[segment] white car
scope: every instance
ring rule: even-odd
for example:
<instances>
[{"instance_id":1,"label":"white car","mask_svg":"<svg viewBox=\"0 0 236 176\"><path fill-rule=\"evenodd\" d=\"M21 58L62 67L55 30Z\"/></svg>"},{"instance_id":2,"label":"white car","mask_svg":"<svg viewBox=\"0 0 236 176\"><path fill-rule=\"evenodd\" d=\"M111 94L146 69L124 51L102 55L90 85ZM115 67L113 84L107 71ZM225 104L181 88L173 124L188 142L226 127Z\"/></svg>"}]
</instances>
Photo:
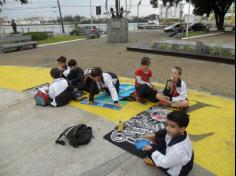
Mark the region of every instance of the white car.
<instances>
[{"instance_id":1,"label":"white car","mask_svg":"<svg viewBox=\"0 0 236 176\"><path fill-rule=\"evenodd\" d=\"M176 24L174 24L169 26L165 28L164 29L165 32L167 33L171 32L175 32L177 28L181 27L182 26L178 23Z\"/></svg>"}]
</instances>

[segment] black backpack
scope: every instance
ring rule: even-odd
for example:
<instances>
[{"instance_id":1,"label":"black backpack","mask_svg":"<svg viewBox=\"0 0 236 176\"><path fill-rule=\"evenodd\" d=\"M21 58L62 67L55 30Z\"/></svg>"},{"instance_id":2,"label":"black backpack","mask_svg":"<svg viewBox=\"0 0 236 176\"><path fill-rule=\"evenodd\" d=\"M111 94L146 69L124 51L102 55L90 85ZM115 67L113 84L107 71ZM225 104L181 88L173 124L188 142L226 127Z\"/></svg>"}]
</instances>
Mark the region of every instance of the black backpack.
<instances>
[{"instance_id":1,"label":"black backpack","mask_svg":"<svg viewBox=\"0 0 236 176\"><path fill-rule=\"evenodd\" d=\"M92 132L92 128L87 126L83 124L81 124L79 125L70 127L64 130L64 131L55 142L57 144L65 145L65 142L59 139L64 136L69 140L70 145L71 145L76 148L80 146L80 145L84 145L88 144L91 140L93 137L94 139Z\"/></svg>"}]
</instances>

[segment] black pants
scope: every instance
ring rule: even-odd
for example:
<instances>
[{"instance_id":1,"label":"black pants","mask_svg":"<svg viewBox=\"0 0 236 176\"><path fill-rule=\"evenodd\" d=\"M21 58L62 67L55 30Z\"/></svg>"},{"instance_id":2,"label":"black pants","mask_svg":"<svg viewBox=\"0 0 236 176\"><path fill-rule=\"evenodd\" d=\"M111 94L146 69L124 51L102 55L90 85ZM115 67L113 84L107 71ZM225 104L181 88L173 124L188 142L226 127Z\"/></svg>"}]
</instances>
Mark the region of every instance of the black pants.
<instances>
[{"instance_id":1,"label":"black pants","mask_svg":"<svg viewBox=\"0 0 236 176\"><path fill-rule=\"evenodd\" d=\"M151 88L146 84L141 84L143 85L136 86L136 90L138 95L138 97L142 98L147 99L152 102L158 102L158 100L156 98L157 91L152 89L153 88Z\"/></svg>"},{"instance_id":2,"label":"black pants","mask_svg":"<svg viewBox=\"0 0 236 176\"><path fill-rule=\"evenodd\" d=\"M97 93L98 95L100 91L98 87L96 82L90 78L88 78L85 83L85 89L88 93L89 91L89 101L92 102L94 101L94 97ZM120 83L117 77L117 81L115 85L114 85L116 89L118 94L119 94L120 87ZM111 94L108 88L105 88L104 91L109 95Z\"/></svg>"}]
</instances>

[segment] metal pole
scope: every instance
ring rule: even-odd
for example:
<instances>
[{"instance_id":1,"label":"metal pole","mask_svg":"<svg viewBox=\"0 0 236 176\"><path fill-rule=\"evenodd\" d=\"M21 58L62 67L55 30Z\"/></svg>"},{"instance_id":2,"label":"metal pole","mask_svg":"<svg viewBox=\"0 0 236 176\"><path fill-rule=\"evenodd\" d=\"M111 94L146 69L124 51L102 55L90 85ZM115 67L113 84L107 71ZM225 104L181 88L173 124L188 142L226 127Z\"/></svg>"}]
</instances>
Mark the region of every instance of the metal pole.
<instances>
[{"instance_id":1,"label":"metal pole","mask_svg":"<svg viewBox=\"0 0 236 176\"><path fill-rule=\"evenodd\" d=\"M139 4L137 7L137 16L139 19Z\"/></svg>"},{"instance_id":2,"label":"metal pole","mask_svg":"<svg viewBox=\"0 0 236 176\"><path fill-rule=\"evenodd\" d=\"M116 10L117 18L119 15L119 0L117 0L115 2Z\"/></svg>"},{"instance_id":3,"label":"metal pole","mask_svg":"<svg viewBox=\"0 0 236 176\"><path fill-rule=\"evenodd\" d=\"M191 4L191 0L189 0L189 4L188 17L187 24L186 33L186 37L190 36L189 35L189 26L190 18Z\"/></svg>"},{"instance_id":4,"label":"metal pole","mask_svg":"<svg viewBox=\"0 0 236 176\"><path fill-rule=\"evenodd\" d=\"M91 0L90 1L90 11L91 21L91 25L93 25L92 12L92 4Z\"/></svg>"},{"instance_id":5,"label":"metal pole","mask_svg":"<svg viewBox=\"0 0 236 176\"><path fill-rule=\"evenodd\" d=\"M62 15L61 8L59 0L57 0L59 12L60 14L60 20L63 34L65 34L65 32L63 20Z\"/></svg>"}]
</instances>

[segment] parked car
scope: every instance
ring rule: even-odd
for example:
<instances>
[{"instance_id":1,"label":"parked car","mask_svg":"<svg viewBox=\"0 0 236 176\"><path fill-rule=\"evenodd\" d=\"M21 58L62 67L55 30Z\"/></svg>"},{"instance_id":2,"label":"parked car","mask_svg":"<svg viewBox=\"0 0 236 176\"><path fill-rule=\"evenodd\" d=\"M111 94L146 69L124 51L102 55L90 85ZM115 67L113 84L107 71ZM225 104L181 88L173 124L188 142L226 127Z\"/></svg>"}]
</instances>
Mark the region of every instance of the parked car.
<instances>
[{"instance_id":1,"label":"parked car","mask_svg":"<svg viewBox=\"0 0 236 176\"><path fill-rule=\"evenodd\" d=\"M80 33L81 33L85 34L87 38L99 38L101 37L101 33L102 31L95 26L83 26L82 28L81 26Z\"/></svg>"},{"instance_id":2,"label":"parked car","mask_svg":"<svg viewBox=\"0 0 236 176\"><path fill-rule=\"evenodd\" d=\"M181 32L186 32L186 30L187 24L185 23L180 23L182 24L178 23L176 24L174 24L165 28L164 27L164 31L167 33L171 33L170 32L172 33ZM191 31L191 28L189 28L189 31Z\"/></svg>"},{"instance_id":3,"label":"parked car","mask_svg":"<svg viewBox=\"0 0 236 176\"><path fill-rule=\"evenodd\" d=\"M179 23L175 24L169 26L165 28L164 29L165 32L167 33L172 32L176 32L177 28L180 28L181 26L181 24Z\"/></svg>"},{"instance_id":4,"label":"parked car","mask_svg":"<svg viewBox=\"0 0 236 176\"><path fill-rule=\"evenodd\" d=\"M196 31L205 31L206 29L206 25L205 25L201 23L195 23L191 25L191 30Z\"/></svg>"}]
</instances>

